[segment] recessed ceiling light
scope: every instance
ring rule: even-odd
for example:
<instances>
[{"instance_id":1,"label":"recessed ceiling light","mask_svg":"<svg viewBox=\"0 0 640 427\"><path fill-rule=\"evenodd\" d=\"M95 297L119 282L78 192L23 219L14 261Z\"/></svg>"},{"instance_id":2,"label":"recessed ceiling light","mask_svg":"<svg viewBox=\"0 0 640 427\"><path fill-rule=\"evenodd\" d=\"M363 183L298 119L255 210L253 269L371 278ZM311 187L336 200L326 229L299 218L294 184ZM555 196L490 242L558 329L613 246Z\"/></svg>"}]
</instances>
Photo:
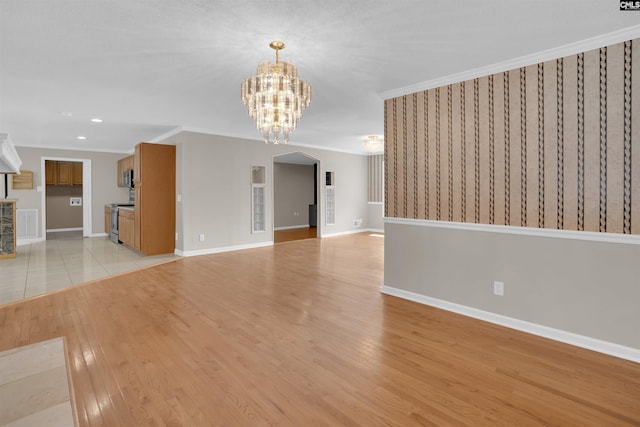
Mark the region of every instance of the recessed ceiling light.
<instances>
[{"instance_id":1,"label":"recessed ceiling light","mask_svg":"<svg viewBox=\"0 0 640 427\"><path fill-rule=\"evenodd\" d=\"M77 139L80 140L85 140L88 138L85 136L78 136Z\"/></svg>"},{"instance_id":2,"label":"recessed ceiling light","mask_svg":"<svg viewBox=\"0 0 640 427\"><path fill-rule=\"evenodd\" d=\"M68 117L68 118L72 117L72 112L60 111L59 110L58 114L64 117Z\"/></svg>"},{"instance_id":3,"label":"recessed ceiling light","mask_svg":"<svg viewBox=\"0 0 640 427\"><path fill-rule=\"evenodd\" d=\"M98 123L102 123L103 121L102 119L98 118L93 118L92 117L91 122Z\"/></svg>"}]
</instances>

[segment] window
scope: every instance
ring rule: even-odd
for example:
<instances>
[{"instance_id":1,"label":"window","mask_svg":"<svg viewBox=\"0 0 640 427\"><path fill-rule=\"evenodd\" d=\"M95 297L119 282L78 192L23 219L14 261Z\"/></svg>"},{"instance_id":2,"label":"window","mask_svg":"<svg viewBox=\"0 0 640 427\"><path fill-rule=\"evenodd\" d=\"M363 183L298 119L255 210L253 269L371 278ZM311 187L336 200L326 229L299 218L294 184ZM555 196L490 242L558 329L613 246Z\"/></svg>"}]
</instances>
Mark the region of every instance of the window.
<instances>
[{"instance_id":1,"label":"window","mask_svg":"<svg viewBox=\"0 0 640 427\"><path fill-rule=\"evenodd\" d=\"M251 194L252 228L252 233L265 231L265 166L251 166Z\"/></svg>"},{"instance_id":2,"label":"window","mask_svg":"<svg viewBox=\"0 0 640 427\"><path fill-rule=\"evenodd\" d=\"M327 225L335 224L335 176L334 172L325 172L326 200L326 212L325 221Z\"/></svg>"}]
</instances>

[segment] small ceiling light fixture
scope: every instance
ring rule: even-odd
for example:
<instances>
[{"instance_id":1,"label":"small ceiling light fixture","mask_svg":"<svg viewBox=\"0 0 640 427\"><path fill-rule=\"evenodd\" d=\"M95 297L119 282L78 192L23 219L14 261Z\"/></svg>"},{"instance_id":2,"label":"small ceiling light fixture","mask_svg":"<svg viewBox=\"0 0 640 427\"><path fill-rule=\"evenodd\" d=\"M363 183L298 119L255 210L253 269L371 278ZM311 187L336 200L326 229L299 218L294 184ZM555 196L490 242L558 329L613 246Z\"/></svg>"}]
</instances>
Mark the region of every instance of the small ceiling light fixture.
<instances>
[{"instance_id":1,"label":"small ceiling light fixture","mask_svg":"<svg viewBox=\"0 0 640 427\"><path fill-rule=\"evenodd\" d=\"M379 138L378 136L368 136L367 140L363 141L363 145L365 146L366 150L373 153L378 152L383 150L384 146L384 142L383 138Z\"/></svg>"},{"instance_id":2,"label":"small ceiling light fixture","mask_svg":"<svg viewBox=\"0 0 640 427\"><path fill-rule=\"evenodd\" d=\"M102 119L98 118L93 118L92 117L91 122L98 123L102 123L103 121Z\"/></svg>"},{"instance_id":3,"label":"small ceiling light fixture","mask_svg":"<svg viewBox=\"0 0 640 427\"><path fill-rule=\"evenodd\" d=\"M77 136L77 139L80 140L85 140L88 138L85 136Z\"/></svg>"},{"instance_id":4,"label":"small ceiling light fixture","mask_svg":"<svg viewBox=\"0 0 640 427\"><path fill-rule=\"evenodd\" d=\"M248 111L250 117L256 120L256 127L263 135L265 143L288 143L289 136L295 129L304 109L310 104L311 96L311 86L305 81L298 79L296 67L290 63L279 61L278 52L284 48L285 44L280 41L272 41L269 46L276 51L276 58L275 65L269 62L259 63L256 75L244 79L241 85L241 98Z\"/></svg>"}]
</instances>

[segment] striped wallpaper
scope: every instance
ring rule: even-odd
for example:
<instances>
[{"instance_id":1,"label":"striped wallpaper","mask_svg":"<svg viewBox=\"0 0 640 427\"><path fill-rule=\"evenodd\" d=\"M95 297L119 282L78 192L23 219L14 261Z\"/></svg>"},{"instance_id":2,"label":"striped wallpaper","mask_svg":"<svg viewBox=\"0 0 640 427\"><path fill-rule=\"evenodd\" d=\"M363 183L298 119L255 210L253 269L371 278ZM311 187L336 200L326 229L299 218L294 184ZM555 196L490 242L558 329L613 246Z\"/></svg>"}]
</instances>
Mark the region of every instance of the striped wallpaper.
<instances>
[{"instance_id":1,"label":"striped wallpaper","mask_svg":"<svg viewBox=\"0 0 640 427\"><path fill-rule=\"evenodd\" d=\"M385 216L394 217L633 234L640 234L640 40L633 40L563 58L386 100L385 105L385 145L384 164Z\"/></svg>"},{"instance_id":2,"label":"striped wallpaper","mask_svg":"<svg viewBox=\"0 0 640 427\"><path fill-rule=\"evenodd\" d=\"M371 155L367 157L368 183L368 202L377 203L381 203L383 200L383 154Z\"/></svg>"}]
</instances>

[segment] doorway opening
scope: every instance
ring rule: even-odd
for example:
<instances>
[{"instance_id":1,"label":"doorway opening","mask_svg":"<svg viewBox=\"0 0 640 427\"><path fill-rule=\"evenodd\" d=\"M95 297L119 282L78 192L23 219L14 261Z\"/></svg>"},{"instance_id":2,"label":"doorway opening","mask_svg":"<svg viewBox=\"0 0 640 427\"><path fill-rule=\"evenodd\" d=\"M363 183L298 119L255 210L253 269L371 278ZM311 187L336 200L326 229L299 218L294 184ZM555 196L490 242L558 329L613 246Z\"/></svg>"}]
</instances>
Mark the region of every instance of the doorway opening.
<instances>
[{"instance_id":1,"label":"doorway opening","mask_svg":"<svg viewBox=\"0 0 640 427\"><path fill-rule=\"evenodd\" d=\"M91 233L91 161L87 159L67 158L56 158L41 158L42 184L42 236L45 240L89 237Z\"/></svg>"},{"instance_id":2,"label":"doorway opening","mask_svg":"<svg viewBox=\"0 0 640 427\"><path fill-rule=\"evenodd\" d=\"M273 239L274 243L281 243L290 241L321 237L319 226L321 222L319 217L320 211L319 176L319 160L300 152L294 152L273 157L273 178L274 200L273 207L274 235Z\"/></svg>"}]
</instances>

